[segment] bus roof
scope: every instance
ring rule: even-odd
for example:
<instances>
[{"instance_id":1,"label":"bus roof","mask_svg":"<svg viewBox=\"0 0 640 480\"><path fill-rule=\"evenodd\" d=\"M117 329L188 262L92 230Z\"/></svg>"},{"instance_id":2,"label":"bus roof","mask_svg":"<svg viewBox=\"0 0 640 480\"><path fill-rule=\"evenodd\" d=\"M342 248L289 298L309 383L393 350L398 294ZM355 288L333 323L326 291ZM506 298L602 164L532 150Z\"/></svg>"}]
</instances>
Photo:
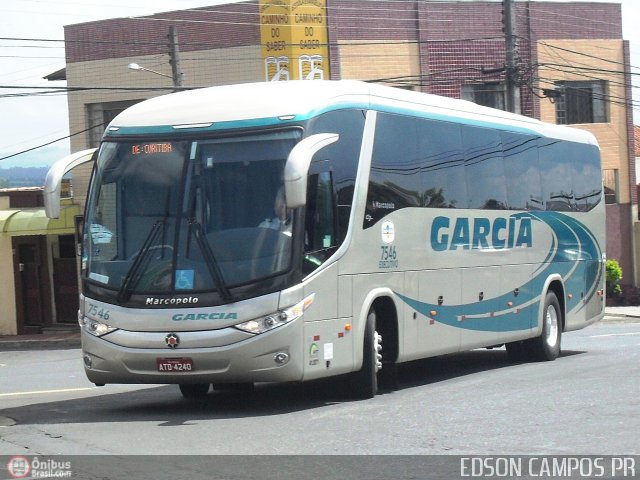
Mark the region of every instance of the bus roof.
<instances>
[{"instance_id":1,"label":"bus roof","mask_svg":"<svg viewBox=\"0 0 640 480\"><path fill-rule=\"evenodd\" d=\"M301 81L249 83L204 88L169 94L146 100L127 109L114 119L107 130L107 135L135 131L151 133L157 128L164 127L187 129L191 126L205 128L210 125L241 126L242 122L251 122L255 126L260 124L259 120L302 121L322 112L342 107L383 110L400 113L409 113L452 121L537 134L544 136L597 145L595 137L587 131L544 123L535 119L478 105L467 101L352 80L326 81Z\"/></svg>"}]
</instances>

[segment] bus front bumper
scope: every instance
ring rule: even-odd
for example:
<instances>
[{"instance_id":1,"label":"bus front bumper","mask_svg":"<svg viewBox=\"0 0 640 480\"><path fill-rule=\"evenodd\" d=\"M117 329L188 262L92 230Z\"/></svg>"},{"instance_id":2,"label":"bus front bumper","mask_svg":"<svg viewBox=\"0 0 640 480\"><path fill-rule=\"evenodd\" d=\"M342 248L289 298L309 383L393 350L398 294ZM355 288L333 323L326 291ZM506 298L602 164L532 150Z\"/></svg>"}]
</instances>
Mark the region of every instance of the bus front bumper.
<instances>
[{"instance_id":1,"label":"bus front bumper","mask_svg":"<svg viewBox=\"0 0 640 480\"><path fill-rule=\"evenodd\" d=\"M154 343L153 348L145 348L125 346L108 341L110 336L97 337L83 331L81 336L85 372L89 380L97 385L113 383L191 384L200 383L279 382L300 381L303 376L302 322L295 321L290 324L228 345L194 348L169 347L159 348ZM181 370L175 370L175 365L179 366ZM168 336L174 332L162 333ZM171 363L174 368L166 368ZM138 332L143 337L145 332Z\"/></svg>"}]
</instances>

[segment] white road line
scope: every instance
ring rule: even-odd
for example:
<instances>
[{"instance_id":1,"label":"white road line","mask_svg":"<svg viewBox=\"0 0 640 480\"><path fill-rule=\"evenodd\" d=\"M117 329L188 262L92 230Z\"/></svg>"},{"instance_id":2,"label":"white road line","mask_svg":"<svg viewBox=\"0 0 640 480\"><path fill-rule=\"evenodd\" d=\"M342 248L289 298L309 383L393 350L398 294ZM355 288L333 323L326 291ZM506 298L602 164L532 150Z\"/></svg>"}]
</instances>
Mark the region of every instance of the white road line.
<instances>
[{"instance_id":1,"label":"white road line","mask_svg":"<svg viewBox=\"0 0 640 480\"><path fill-rule=\"evenodd\" d=\"M609 334L595 335L589 337L591 338L614 337L619 336L635 336L640 335L640 332L629 332L627 333L615 333Z\"/></svg>"},{"instance_id":2,"label":"white road line","mask_svg":"<svg viewBox=\"0 0 640 480\"><path fill-rule=\"evenodd\" d=\"M50 394L55 393L76 392L85 391L89 391L94 389L94 387L84 387L80 388L59 389L53 390L32 391L24 392L0 393L0 397L18 396L27 395Z\"/></svg>"}]
</instances>

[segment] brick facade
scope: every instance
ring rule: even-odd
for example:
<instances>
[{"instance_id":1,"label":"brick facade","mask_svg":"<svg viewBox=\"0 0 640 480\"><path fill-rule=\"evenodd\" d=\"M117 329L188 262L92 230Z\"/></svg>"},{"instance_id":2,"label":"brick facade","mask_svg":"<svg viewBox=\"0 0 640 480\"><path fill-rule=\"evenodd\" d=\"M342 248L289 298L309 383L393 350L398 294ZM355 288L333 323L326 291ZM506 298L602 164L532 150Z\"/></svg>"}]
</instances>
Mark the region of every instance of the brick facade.
<instances>
[{"instance_id":1,"label":"brick facade","mask_svg":"<svg viewBox=\"0 0 640 480\"><path fill-rule=\"evenodd\" d=\"M134 18L119 18L73 25L65 27L65 44L67 64L82 62L128 57L138 58L153 55L166 55L168 48L167 28L171 25L177 26L181 52L190 52L260 44L258 5L252 2L248 3L238 3L163 13L154 15ZM89 37L92 42L86 42Z\"/></svg>"}]
</instances>

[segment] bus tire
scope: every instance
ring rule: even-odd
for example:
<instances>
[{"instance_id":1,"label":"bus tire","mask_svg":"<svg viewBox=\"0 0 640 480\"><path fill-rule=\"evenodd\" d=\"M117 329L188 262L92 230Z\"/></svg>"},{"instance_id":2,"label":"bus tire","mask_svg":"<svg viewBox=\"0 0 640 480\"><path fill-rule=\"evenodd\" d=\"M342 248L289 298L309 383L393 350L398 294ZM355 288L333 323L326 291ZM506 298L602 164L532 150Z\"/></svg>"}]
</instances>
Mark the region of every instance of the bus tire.
<instances>
[{"instance_id":1,"label":"bus tire","mask_svg":"<svg viewBox=\"0 0 640 480\"><path fill-rule=\"evenodd\" d=\"M387 362L383 364L382 369L378 373L378 382L379 388L385 391L391 391L399 389L399 375L398 371L399 365L395 362Z\"/></svg>"},{"instance_id":2,"label":"bus tire","mask_svg":"<svg viewBox=\"0 0 640 480\"><path fill-rule=\"evenodd\" d=\"M561 312L558 300L556 296L553 292L547 292L541 319L542 327L541 335L535 338L506 344L506 348L509 359L514 362L533 361L550 361L554 360L559 356L561 347L561 333L562 329L561 318Z\"/></svg>"},{"instance_id":3,"label":"bus tire","mask_svg":"<svg viewBox=\"0 0 640 480\"><path fill-rule=\"evenodd\" d=\"M382 341L380 336L376 330L376 313L374 309L371 309L367 317L365 328L363 347L363 363L361 369L354 374L352 387L355 395L359 398L366 399L372 398L378 393L378 371L381 367L381 361Z\"/></svg>"},{"instance_id":4,"label":"bus tire","mask_svg":"<svg viewBox=\"0 0 640 480\"><path fill-rule=\"evenodd\" d=\"M184 398L190 398L188 399L196 398L200 398L206 396L209 390L210 386L209 384L179 384L179 388Z\"/></svg>"},{"instance_id":5,"label":"bus tire","mask_svg":"<svg viewBox=\"0 0 640 480\"><path fill-rule=\"evenodd\" d=\"M554 361L560 354L561 349L562 317L559 302L554 292L547 292L544 306L542 314L542 331L539 337L529 340L529 346L532 359L538 361Z\"/></svg>"}]
</instances>

